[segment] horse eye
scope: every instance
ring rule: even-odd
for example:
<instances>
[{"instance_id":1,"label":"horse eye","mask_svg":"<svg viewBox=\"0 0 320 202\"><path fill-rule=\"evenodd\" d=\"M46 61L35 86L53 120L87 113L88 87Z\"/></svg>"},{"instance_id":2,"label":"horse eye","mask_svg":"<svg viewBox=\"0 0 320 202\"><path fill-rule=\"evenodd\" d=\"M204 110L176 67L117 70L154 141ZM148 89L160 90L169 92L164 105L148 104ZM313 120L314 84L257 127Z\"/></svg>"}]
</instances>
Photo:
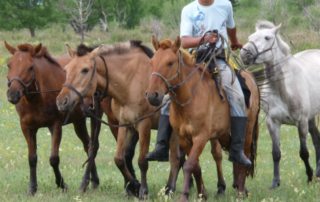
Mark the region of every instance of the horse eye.
<instances>
[{"instance_id":1,"label":"horse eye","mask_svg":"<svg viewBox=\"0 0 320 202\"><path fill-rule=\"evenodd\" d=\"M89 69L87 68L83 68L85 69L82 69L81 73L85 74L89 72Z\"/></svg>"},{"instance_id":2,"label":"horse eye","mask_svg":"<svg viewBox=\"0 0 320 202\"><path fill-rule=\"evenodd\" d=\"M169 62L168 64L169 68L173 67L174 62L173 64L173 62Z\"/></svg>"},{"instance_id":3,"label":"horse eye","mask_svg":"<svg viewBox=\"0 0 320 202\"><path fill-rule=\"evenodd\" d=\"M271 39L271 37L267 36L265 36L265 40L267 40L267 41Z\"/></svg>"},{"instance_id":4,"label":"horse eye","mask_svg":"<svg viewBox=\"0 0 320 202\"><path fill-rule=\"evenodd\" d=\"M33 69L33 65L29 67L28 70L28 71L32 71Z\"/></svg>"}]
</instances>

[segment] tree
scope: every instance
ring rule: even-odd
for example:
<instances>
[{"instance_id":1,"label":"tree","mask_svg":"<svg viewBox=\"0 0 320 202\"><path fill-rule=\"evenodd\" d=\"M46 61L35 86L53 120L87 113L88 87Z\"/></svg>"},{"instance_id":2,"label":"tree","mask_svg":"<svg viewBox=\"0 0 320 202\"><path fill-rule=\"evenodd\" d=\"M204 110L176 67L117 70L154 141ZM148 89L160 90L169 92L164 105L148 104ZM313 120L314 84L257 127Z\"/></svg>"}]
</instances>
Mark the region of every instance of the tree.
<instances>
[{"instance_id":1,"label":"tree","mask_svg":"<svg viewBox=\"0 0 320 202\"><path fill-rule=\"evenodd\" d=\"M58 16L55 9L55 0L12 0L8 1L2 1L0 5L0 29L10 30L17 29L25 28L29 30L31 36L34 37L35 35L35 30L42 28L48 24L52 22L58 22L60 18Z\"/></svg>"}]
</instances>

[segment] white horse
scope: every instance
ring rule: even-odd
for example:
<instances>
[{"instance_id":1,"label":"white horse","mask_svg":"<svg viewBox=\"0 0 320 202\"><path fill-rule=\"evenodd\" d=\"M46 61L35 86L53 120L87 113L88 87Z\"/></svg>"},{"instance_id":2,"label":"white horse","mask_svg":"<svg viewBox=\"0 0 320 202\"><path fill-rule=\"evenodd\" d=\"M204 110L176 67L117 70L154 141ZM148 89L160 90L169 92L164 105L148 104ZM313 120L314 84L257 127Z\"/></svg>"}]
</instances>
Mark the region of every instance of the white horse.
<instances>
[{"instance_id":1,"label":"white horse","mask_svg":"<svg viewBox=\"0 0 320 202\"><path fill-rule=\"evenodd\" d=\"M316 176L320 178L320 134L316 126L315 117L320 111L320 50L306 50L291 56L289 46L282 40L279 34L279 29L281 25L277 26L267 21L262 21L257 23L256 28L256 32L249 36L248 41L240 52L241 58L246 65L257 64L264 64L264 84L268 86L261 89L263 97L262 107L266 114L266 123L272 139L272 152L274 164L274 176L271 188L277 188L280 184L279 162L281 157L279 133L281 124L295 125L298 129L300 144L300 156L305 165L309 183L312 179L313 171L309 163L309 154L307 149L306 140L308 132L311 134L316 153Z\"/></svg>"}]
</instances>

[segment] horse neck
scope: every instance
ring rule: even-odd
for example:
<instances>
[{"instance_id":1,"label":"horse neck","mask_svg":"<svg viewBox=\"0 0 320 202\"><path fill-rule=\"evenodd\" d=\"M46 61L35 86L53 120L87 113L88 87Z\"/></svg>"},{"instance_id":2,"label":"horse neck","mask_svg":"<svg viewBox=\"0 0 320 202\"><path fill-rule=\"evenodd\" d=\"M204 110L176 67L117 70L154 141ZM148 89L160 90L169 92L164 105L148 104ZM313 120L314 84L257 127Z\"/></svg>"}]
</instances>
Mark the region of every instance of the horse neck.
<instances>
[{"instance_id":1,"label":"horse neck","mask_svg":"<svg viewBox=\"0 0 320 202\"><path fill-rule=\"evenodd\" d=\"M139 95L142 94L148 83L148 79L151 73L151 68L148 66L149 62L147 56L141 53L136 53L131 55L130 53L122 55L112 55L104 57L106 62L108 74L108 94L115 99L120 103L124 104L128 100L136 99L140 99ZM107 83L105 70L104 69L103 74L99 74L105 84L103 86L105 87ZM135 92L135 96L132 97L131 93Z\"/></svg>"},{"instance_id":2,"label":"horse neck","mask_svg":"<svg viewBox=\"0 0 320 202\"><path fill-rule=\"evenodd\" d=\"M204 99L203 94L205 90L204 88L208 87L207 83L207 79L204 74L202 78L202 73L204 73L205 72L200 72L198 68L196 67L192 67L184 65L180 67L181 71L178 84L179 83L183 84L175 90L174 96L172 92L170 96L173 96L176 101L173 101L173 108L178 109L177 111L181 112L182 115L187 109L187 111L191 108L188 104L192 105L192 103L196 103L195 100L200 99ZM188 107L185 107L184 104L188 105Z\"/></svg>"},{"instance_id":3,"label":"horse neck","mask_svg":"<svg viewBox=\"0 0 320 202\"><path fill-rule=\"evenodd\" d=\"M292 56L289 54L285 54L281 51L276 49L277 51L273 53L274 57L273 61L264 63L265 69L266 79L269 86L269 90L270 90L277 94L284 96L286 96L286 87L285 80L287 76L288 72L287 66L288 62Z\"/></svg>"}]
</instances>

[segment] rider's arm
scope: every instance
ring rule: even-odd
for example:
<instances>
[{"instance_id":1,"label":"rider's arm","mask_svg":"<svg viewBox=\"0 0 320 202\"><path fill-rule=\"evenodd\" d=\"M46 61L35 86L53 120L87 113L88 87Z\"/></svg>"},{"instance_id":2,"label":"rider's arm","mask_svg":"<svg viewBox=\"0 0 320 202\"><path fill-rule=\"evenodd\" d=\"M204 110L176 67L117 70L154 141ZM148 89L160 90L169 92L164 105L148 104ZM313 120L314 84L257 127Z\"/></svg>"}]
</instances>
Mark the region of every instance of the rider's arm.
<instances>
[{"instance_id":1,"label":"rider's arm","mask_svg":"<svg viewBox=\"0 0 320 202\"><path fill-rule=\"evenodd\" d=\"M232 28L227 28L227 31L229 39L231 44L231 48L234 50L239 49L237 48L242 48L242 45L238 40L236 32L236 27Z\"/></svg>"}]
</instances>

